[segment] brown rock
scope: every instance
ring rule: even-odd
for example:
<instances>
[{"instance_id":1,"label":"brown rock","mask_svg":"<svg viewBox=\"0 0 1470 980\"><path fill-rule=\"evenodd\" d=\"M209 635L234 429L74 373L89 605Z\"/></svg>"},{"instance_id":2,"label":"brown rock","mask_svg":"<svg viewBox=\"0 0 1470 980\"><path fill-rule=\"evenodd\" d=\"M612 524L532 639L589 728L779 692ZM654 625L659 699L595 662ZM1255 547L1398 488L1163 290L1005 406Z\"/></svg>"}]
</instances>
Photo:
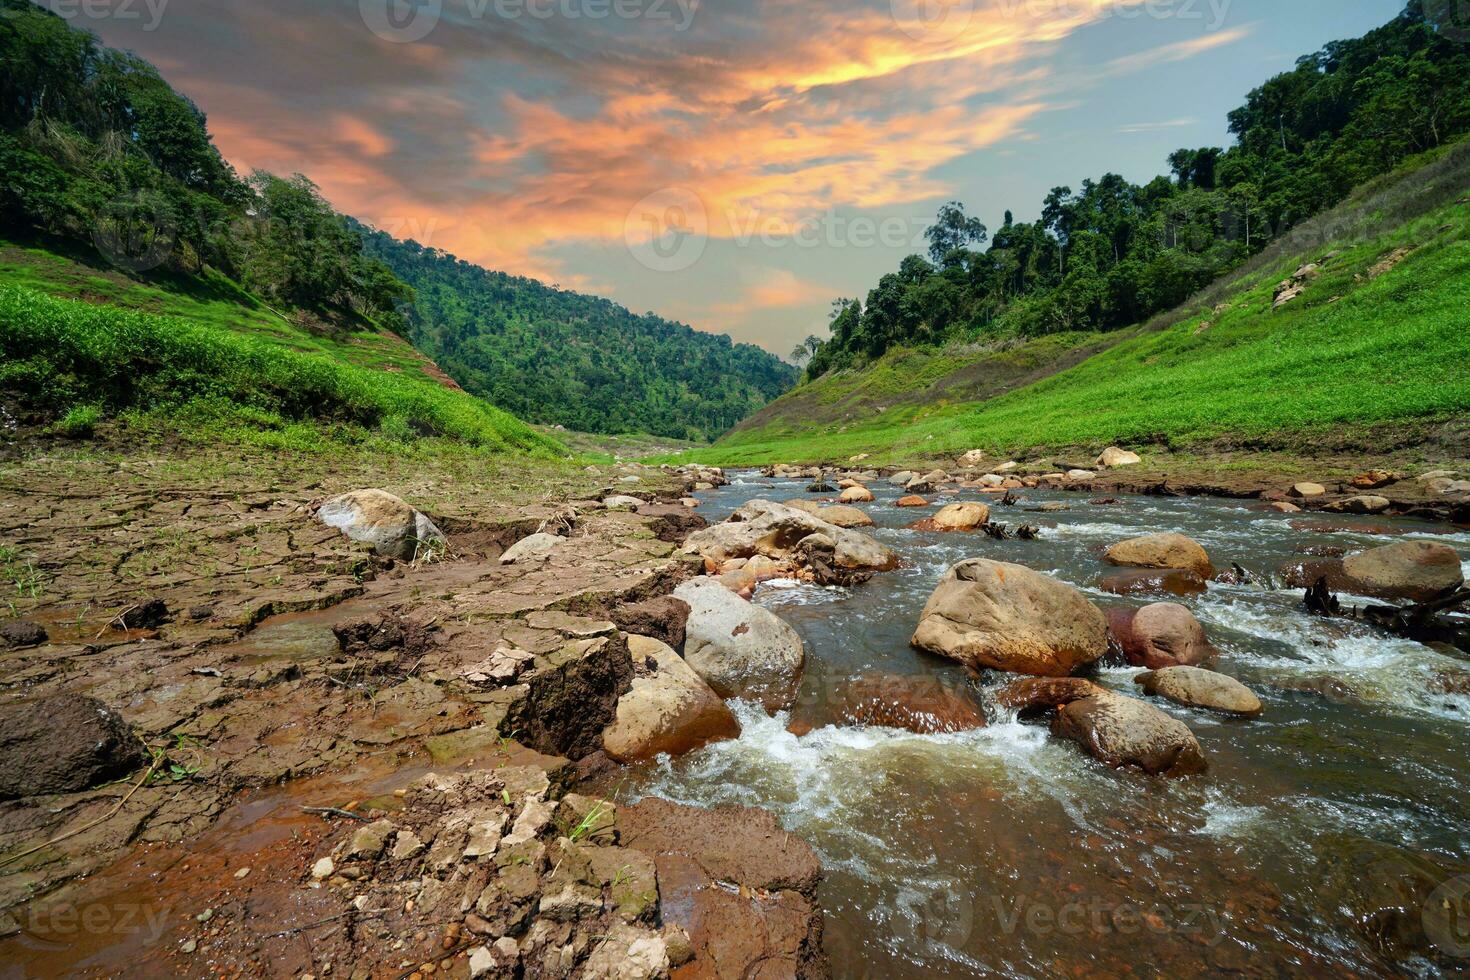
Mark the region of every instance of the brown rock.
<instances>
[{"instance_id":1,"label":"brown rock","mask_svg":"<svg viewBox=\"0 0 1470 980\"><path fill-rule=\"evenodd\" d=\"M1320 484L1309 482L1302 482L1296 484L1289 490L1289 494L1294 497L1303 498L1313 498L1322 496L1326 494L1326 488Z\"/></svg>"},{"instance_id":2,"label":"brown rock","mask_svg":"<svg viewBox=\"0 0 1470 980\"><path fill-rule=\"evenodd\" d=\"M844 504L863 503L870 503L874 501L874 495L865 487L859 485L843 490L839 497L839 502Z\"/></svg>"},{"instance_id":3,"label":"brown rock","mask_svg":"<svg viewBox=\"0 0 1470 980\"><path fill-rule=\"evenodd\" d=\"M676 650L682 650L685 638L685 627L690 611L689 604L673 596L665 596L639 602L625 604L616 608L611 618L615 624L626 632L659 640Z\"/></svg>"},{"instance_id":4,"label":"brown rock","mask_svg":"<svg viewBox=\"0 0 1470 980\"><path fill-rule=\"evenodd\" d=\"M917 495L909 495L898 500L895 505L899 507L925 507L930 505L924 497Z\"/></svg>"},{"instance_id":5,"label":"brown rock","mask_svg":"<svg viewBox=\"0 0 1470 980\"><path fill-rule=\"evenodd\" d=\"M1404 599L1419 602L1431 600L1452 591L1464 584L1462 564L1457 551L1445 545L1419 541L1408 541L1373 549L1345 558L1342 571L1353 584L1353 591L1374 597Z\"/></svg>"},{"instance_id":6,"label":"brown rock","mask_svg":"<svg viewBox=\"0 0 1470 980\"><path fill-rule=\"evenodd\" d=\"M822 520L841 528L851 528L870 527L875 525L875 521L866 513L854 507L840 505L820 508L815 515Z\"/></svg>"},{"instance_id":7,"label":"brown rock","mask_svg":"<svg viewBox=\"0 0 1470 980\"><path fill-rule=\"evenodd\" d=\"M1012 682L999 690L993 695L997 706L1006 710L1015 710L1021 717L1055 710L1067 704L1103 693L1105 689L1091 681L1081 678L1025 678Z\"/></svg>"},{"instance_id":8,"label":"brown rock","mask_svg":"<svg viewBox=\"0 0 1470 980\"><path fill-rule=\"evenodd\" d=\"M953 567L942 580L926 606L911 642L916 648L953 659L974 670L991 669L1040 676L1062 677L1101 658L1107 650L1106 620L1099 609L1069 585L1021 566L974 558Z\"/></svg>"},{"instance_id":9,"label":"brown rock","mask_svg":"<svg viewBox=\"0 0 1470 980\"><path fill-rule=\"evenodd\" d=\"M0 800L31 796L78 792L131 772L143 762L138 738L120 715L96 699L70 694L59 694L21 702L9 701L0 707Z\"/></svg>"},{"instance_id":10,"label":"brown rock","mask_svg":"<svg viewBox=\"0 0 1470 980\"><path fill-rule=\"evenodd\" d=\"M1175 569L1144 570L1140 569L1109 574L1102 577L1097 585L1103 590L1117 595L1154 594L1167 594L1186 596L1201 594L1207 591L1207 582L1194 572Z\"/></svg>"},{"instance_id":11,"label":"brown rock","mask_svg":"<svg viewBox=\"0 0 1470 980\"><path fill-rule=\"evenodd\" d=\"M1207 640L1202 626L1188 608L1175 603L1156 603L1138 610L1110 609L1107 613L1110 628L1131 665L1159 669L1181 665L1192 666L1207 661L1216 653Z\"/></svg>"},{"instance_id":12,"label":"brown rock","mask_svg":"<svg viewBox=\"0 0 1470 980\"><path fill-rule=\"evenodd\" d=\"M1237 680L1224 674L1189 666L1179 666L1146 672L1134 678L1134 682L1142 687L1147 694L1159 696L1186 707L1200 708L1237 716L1254 718L1261 714L1263 706L1258 697Z\"/></svg>"},{"instance_id":13,"label":"brown rock","mask_svg":"<svg viewBox=\"0 0 1470 980\"><path fill-rule=\"evenodd\" d=\"M609 757L619 762L632 762L667 754L677 756L712 741L738 737L741 728L726 703L667 645L650 637L629 636L629 651L636 667L642 668L633 680L631 689L619 699L615 721L603 731L603 747Z\"/></svg>"},{"instance_id":14,"label":"brown rock","mask_svg":"<svg viewBox=\"0 0 1470 980\"><path fill-rule=\"evenodd\" d=\"M931 520L935 529L943 531L969 531L983 526L989 522L990 510L985 504L967 502L948 505L936 513Z\"/></svg>"},{"instance_id":15,"label":"brown rock","mask_svg":"<svg viewBox=\"0 0 1470 980\"><path fill-rule=\"evenodd\" d=\"M844 724L904 729L919 734L949 733L986 727L985 716L968 696L934 677L879 676L859 678L839 688L833 697L833 715Z\"/></svg>"},{"instance_id":16,"label":"brown rock","mask_svg":"<svg viewBox=\"0 0 1470 980\"><path fill-rule=\"evenodd\" d=\"M1173 532L1143 536L1117 543L1107 549L1104 555L1105 560L1112 564L1133 567L1182 569L1192 571L1204 579L1210 578L1214 571L1209 556L1199 544L1184 535Z\"/></svg>"},{"instance_id":17,"label":"brown rock","mask_svg":"<svg viewBox=\"0 0 1470 980\"><path fill-rule=\"evenodd\" d=\"M1182 722L1139 700L1107 692L1062 705L1053 723L1053 733L1076 742L1095 758L1114 768L1136 767L1151 775L1178 777L1202 773L1208 766L1202 750L1193 734Z\"/></svg>"}]
</instances>

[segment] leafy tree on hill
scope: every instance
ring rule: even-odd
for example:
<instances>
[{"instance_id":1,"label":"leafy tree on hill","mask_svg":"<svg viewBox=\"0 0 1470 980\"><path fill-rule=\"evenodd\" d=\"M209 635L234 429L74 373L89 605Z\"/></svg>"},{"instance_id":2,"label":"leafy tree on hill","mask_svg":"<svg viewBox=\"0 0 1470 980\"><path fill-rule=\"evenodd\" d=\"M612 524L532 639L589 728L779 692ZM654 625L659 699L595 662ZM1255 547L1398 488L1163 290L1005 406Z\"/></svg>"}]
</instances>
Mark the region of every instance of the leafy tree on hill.
<instances>
[{"instance_id":1,"label":"leafy tree on hill","mask_svg":"<svg viewBox=\"0 0 1470 980\"><path fill-rule=\"evenodd\" d=\"M1394 169L1408 159L1470 134L1470 48L1439 33L1422 0L1412 0L1398 18L1358 39L1334 42L1257 88L1228 117L1233 146L1179 149L1168 157L1169 173L1140 186L1114 174L1052 189L1042 204L1038 222L1018 224L1009 211L983 251L987 230L955 201L944 206L929 233L929 258L909 256L896 274L884 276L862 304L842 301L832 323L832 336L807 362L808 378L875 359L894 346L935 343L994 335L1037 335L1060 331L1116 329L1171 309L1302 221L1340 202L1355 186ZM1440 14L1447 0L1430 0L1430 14Z\"/></svg>"}]
</instances>

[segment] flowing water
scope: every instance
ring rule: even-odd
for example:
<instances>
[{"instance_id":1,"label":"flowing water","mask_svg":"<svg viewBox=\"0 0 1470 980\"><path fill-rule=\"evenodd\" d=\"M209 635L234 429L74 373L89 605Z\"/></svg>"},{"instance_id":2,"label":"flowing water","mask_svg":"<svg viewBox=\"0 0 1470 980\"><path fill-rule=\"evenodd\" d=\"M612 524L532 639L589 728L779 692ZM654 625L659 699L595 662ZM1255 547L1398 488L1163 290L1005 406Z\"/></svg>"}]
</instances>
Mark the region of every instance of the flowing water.
<instances>
[{"instance_id":1,"label":"flowing water","mask_svg":"<svg viewBox=\"0 0 1470 980\"><path fill-rule=\"evenodd\" d=\"M734 803L766 807L815 847L823 861L826 944L838 976L1181 976L1240 971L1254 975L1447 975L1470 969L1470 939L1465 918L1470 852L1470 664L1456 654L1305 614L1297 591L1211 584L1206 594L1185 598L1221 652L1214 666L1251 686L1267 705L1261 719L1240 722L1164 704L1195 731L1212 765L1206 776L1171 782L1108 769L1039 726L996 715L985 729L939 736L825 723L801 738L787 730L792 716L740 706L741 738L638 767L621 785L625 798L655 795L700 806ZM1237 501L1131 497L1114 506L1092 505L1079 495L1028 491L1021 508L994 507L994 521L1043 525L1039 541L996 541L979 534L931 534L902 529L930 512L895 508L897 492L880 483L867 510L881 526L868 530L903 555L904 567L851 590L767 582L755 597L801 633L809 656L797 715L814 716L849 679L898 675L932 677L984 703L984 690L957 666L913 651L907 643L921 609L947 567L970 556L1022 563L1075 585L1100 604L1141 605L1173 596L1114 596L1097 587L1110 570L1098 557L1104 545L1141 533L1176 529L1202 542L1218 566L1269 572L1307 546L1358 549L1421 535L1470 554L1470 533L1407 521L1355 518L1351 531L1328 531ZM731 485L702 495L702 515L716 522L747 500L801 498L805 485L743 473ZM1104 667L1100 682L1129 693L1136 670ZM1068 502L1064 513L1027 513L1023 508L1049 501Z\"/></svg>"}]
</instances>

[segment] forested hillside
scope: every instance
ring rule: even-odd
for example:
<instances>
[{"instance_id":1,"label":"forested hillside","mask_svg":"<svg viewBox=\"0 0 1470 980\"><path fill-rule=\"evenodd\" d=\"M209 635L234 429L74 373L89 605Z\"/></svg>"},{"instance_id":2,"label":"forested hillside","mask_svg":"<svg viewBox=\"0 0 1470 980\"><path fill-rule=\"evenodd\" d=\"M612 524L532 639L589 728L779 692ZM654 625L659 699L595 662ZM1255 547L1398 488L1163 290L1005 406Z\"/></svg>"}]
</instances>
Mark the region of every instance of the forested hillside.
<instances>
[{"instance_id":1,"label":"forested hillside","mask_svg":"<svg viewBox=\"0 0 1470 980\"><path fill-rule=\"evenodd\" d=\"M637 315L606 299L555 289L531 279L490 271L446 253L364 229L368 253L381 260L416 290L416 300L405 309L411 341L467 389L526 419L600 433L642 432L696 441L714 438L791 387L799 372L764 350L652 316Z\"/></svg>"},{"instance_id":2,"label":"forested hillside","mask_svg":"<svg viewBox=\"0 0 1470 980\"><path fill-rule=\"evenodd\" d=\"M1168 160L1171 173L1138 186L1113 173L1051 190L1033 223L1017 222L1008 211L1001 228L991 230L956 202L946 206L929 232L930 255L909 257L861 300L837 302L830 341L814 347L808 378L873 361L892 348L1079 331L1113 330L1174 307L1311 216L1341 201L1354 187L1419 155L1455 141L1470 130L1470 48L1439 33L1419 0L1412 0L1399 18L1359 39L1334 42L1258 88L1228 117L1233 146L1178 150Z\"/></svg>"}]
</instances>

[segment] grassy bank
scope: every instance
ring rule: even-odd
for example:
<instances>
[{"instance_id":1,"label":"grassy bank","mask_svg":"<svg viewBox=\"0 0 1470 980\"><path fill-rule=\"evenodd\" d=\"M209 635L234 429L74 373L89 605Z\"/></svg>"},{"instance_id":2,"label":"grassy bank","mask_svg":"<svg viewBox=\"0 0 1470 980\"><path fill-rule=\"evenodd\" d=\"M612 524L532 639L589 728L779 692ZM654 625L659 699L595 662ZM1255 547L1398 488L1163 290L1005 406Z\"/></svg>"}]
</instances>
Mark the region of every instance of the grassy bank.
<instances>
[{"instance_id":1,"label":"grassy bank","mask_svg":"<svg viewBox=\"0 0 1470 980\"><path fill-rule=\"evenodd\" d=\"M1257 269L1232 283L1219 307L1155 332L1139 332L1059 373L985 400L951 403L931 397L849 418L804 425L778 401L760 423L732 432L710 449L689 455L703 461L728 464L841 459L866 451L879 460L955 454L977 447L1011 455L1033 449L1096 448L1113 442L1184 449L1225 438L1265 448L1303 446L1330 435L1335 442L1382 425L1452 419L1470 412L1470 339L1465 311L1470 304L1470 206L1456 202L1348 245L1326 245ZM1273 311L1274 286L1306 261L1321 262L1321 272L1298 300ZM840 398L855 379L839 377L806 386L787 398ZM931 392L944 384L919 377L910 389ZM881 364L866 374L875 382L894 368ZM1009 350L983 357L1015 357Z\"/></svg>"},{"instance_id":2,"label":"grassy bank","mask_svg":"<svg viewBox=\"0 0 1470 980\"><path fill-rule=\"evenodd\" d=\"M514 452L550 456L564 452L555 442L487 403L438 383L426 375L355 363L318 337L312 349L271 334L223 325L216 320L163 315L49 296L25 286L4 285L0 287L0 385L29 410L52 416L57 433L80 438L103 420L116 418L143 431L209 441L242 441L257 445L313 451L368 444L389 451L449 442L480 452Z\"/></svg>"}]
</instances>

